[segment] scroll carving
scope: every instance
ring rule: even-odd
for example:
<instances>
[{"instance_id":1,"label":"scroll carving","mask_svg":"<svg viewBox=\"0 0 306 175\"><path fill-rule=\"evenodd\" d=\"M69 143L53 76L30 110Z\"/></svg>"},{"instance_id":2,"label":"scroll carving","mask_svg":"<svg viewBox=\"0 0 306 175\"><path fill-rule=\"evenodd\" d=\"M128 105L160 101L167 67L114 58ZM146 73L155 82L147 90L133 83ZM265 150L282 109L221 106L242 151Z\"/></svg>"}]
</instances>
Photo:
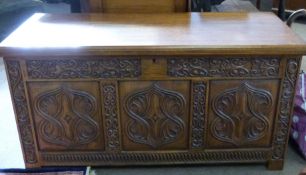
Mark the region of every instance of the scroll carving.
<instances>
[{"instance_id":1,"label":"scroll carving","mask_svg":"<svg viewBox=\"0 0 306 175\"><path fill-rule=\"evenodd\" d=\"M81 78L117 78L132 77L136 77L140 76L141 69L140 66L140 59L97 59L91 58L91 60L85 59L53 60L30 60L26 62L28 74L29 78L36 79L44 78L45 79L53 79L60 78L64 79Z\"/></svg>"},{"instance_id":2,"label":"scroll carving","mask_svg":"<svg viewBox=\"0 0 306 175\"><path fill-rule=\"evenodd\" d=\"M204 134L205 116L206 96L206 83L204 82L197 82L193 83L193 109L192 128L192 148L200 148L204 146Z\"/></svg>"},{"instance_id":3,"label":"scroll carving","mask_svg":"<svg viewBox=\"0 0 306 175\"><path fill-rule=\"evenodd\" d=\"M37 157L35 150L35 145L33 135L28 109L25 92L25 88L23 82L22 74L20 65L18 61L7 61L6 63L7 65L7 69L9 78L9 82L11 87L12 96L18 123L18 125L21 141L23 148L25 158L25 162L28 164L34 164L38 162Z\"/></svg>"},{"instance_id":4,"label":"scroll carving","mask_svg":"<svg viewBox=\"0 0 306 175\"><path fill-rule=\"evenodd\" d=\"M272 159L283 159L287 143L290 120L291 113L293 105L293 101L295 92L295 87L298 75L299 68L300 58L290 58L287 60L287 64L285 72L285 76L283 80L282 87L282 92L280 100L279 114L278 119L276 123L276 129L277 127L276 133L273 139L273 148Z\"/></svg>"},{"instance_id":5,"label":"scroll carving","mask_svg":"<svg viewBox=\"0 0 306 175\"><path fill-rule=\"evenodd\" d=\"M117 150L121 149L120 148L119 133L119 124L117 110L117 95L116 84L114 83L104 83L103 82L102 87L103 101L104 99L103 106L103 113L105 121L106 137L106 149L110 151Z\"/></svg>"},{"instance_id":6,"label":"scroll carving","mask_svg":"<svg viewBox=\"0 0 306 175\"><path fill-rule=\"evenodd\" d=\"M34 99L35 110L42 118L38 125L38 130L41 137L46 142L67 147L77 147L86 144L88 144L96 139L98 135L99 127L98 123L92 117L95 112L96 114L97 106L96 99L90 94L86 92L78 90L74 90L69 88L65 86L60 87L60 88L46 92L41 93L39 96Z\"/></svg>"},{"instance_id":7,"label":"scroll carving","mask_svg":"<svg viewBox=\"0 0 306 175\"><path fill-rule=\"evenodd\" d=\"M272 97L271 93L263 89L257 88L246 82L243 82L239 87L227 90L221 93L213 99L212 104L212 108L216 116L211 125L211 132L214 137L218 140L225 142L231 143L235 145L243 145L252 141L257 140L265 136L270 126L269 121L267 117L272 109Z\"/></svg>"},{"instance_id":8,"label":"scroll carving","mask_svg":"<svg viewBox=\"0 0 306 175\"><path fill-rule=\"evenodd\" d=\"M183 134L186 127L182 117L186 108L186 101L184 97L180 93L172 91L165 89L154 83L151 87L139 91L133 92L126 97L124 101L124 109L130 118L129 122L126 125L126 131L129 139L136 143L143 144L147 145L155 149L159 148L160 146L174 142L177 139Z\"/></svg>"},{"instance_id":9,"label":"scroll carving","mask_svg":"<svg viewBox=\"0 0 306 175\"><path fill-rule=\"evenodd\" d=\"M176 77L261 77L259 76L268 77L277 77L279 74L280 58L174 58L168 60L168 75Z\"/></svg>"}]
</instances>

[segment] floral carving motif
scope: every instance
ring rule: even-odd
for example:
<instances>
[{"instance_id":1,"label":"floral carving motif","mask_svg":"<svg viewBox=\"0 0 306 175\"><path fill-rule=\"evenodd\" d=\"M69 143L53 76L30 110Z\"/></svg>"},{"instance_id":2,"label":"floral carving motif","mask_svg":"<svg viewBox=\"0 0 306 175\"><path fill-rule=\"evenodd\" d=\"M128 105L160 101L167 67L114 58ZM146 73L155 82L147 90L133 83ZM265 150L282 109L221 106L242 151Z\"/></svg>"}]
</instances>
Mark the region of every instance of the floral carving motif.
<instances>
[{"instance_id":1,"label":"floral carving motif","mask_svg":"<svg viewBox=\"0 0 306 175\"><path fill-rule=\"evenodd\" d=\"M46 92L41 93L34 101L35 107L35 111L44 119L39 122L38 129L42 139L50 143L67 147L76 147L81 145L90 143L97 138L99 129L97 122L93 119L92 115L96 112L97 108L96 100L92 95L88 93L83 91L75 90L69 88L65 86L60 87L60 88Z\"/></svg>"},{"instance_id":2,"label":"floral carving motif","mask_svg":"<svg viewBox=\"0 0 306 175\"><path fill-rule=\"evenodd\" d=\"M248 58L174 58L168 60L168 75L176 77L254 77L258 76L271 77L275 77L279 75L279 71L280 59L276 58L253 58Z\"/></svg>"},{"instance_id":3,"label":"floral carving motif","mask_svg":"<svg viewBox=\"0 0 306 175\"><path fill-rule=\"evenodd\" d=\"M263 89L259 89L244 81L239 87L227 90L221 93L214 98L212 102L212 106L213 110L216 115L215 119L212 121L211 128L212 135L218 140L234 144L235 145L242 145L251 141L257 140L265 136L269 128L269 121L267 116L272 109L272 97L271 93Z\"/></svg>"},{"instance_id":4,"label":"floral carving motif","mask_svg":"<svg viewBox=\"0 0 306 175\"><path fill-rule=\"evenodd\" d=\"M103 114L105 119L105 123L106 135L107 145L106 149L109 150L119 150L120 148L119 133L119 124L117 110L117 95L116 84L114 83L106 83L102 84L102 92L104 100L103 105Z\"/></svg>"},{"instance_id":5,"label":"floral carving motif","mask_svg":"<svg viewBox=\"0 0 306 175\"><path fill-rule=\"evenodd\" d=\"M290 120L291 112L293 106L293 102L295 91L295 87L298 75L300 58L289 58L287 61L287 65L282 85L282 92L280 101L280 105L278 120L276 123L276 129L277 127L276 133L273 140L273 150L272 159L283 159L287 143Z\"/></svg>"},{"instance_id":6,"label":"floral carving motif","mask_svg":"<svg viewBox=\"0 0 306 175\"><path fill-rule=\"evenodd\" d=\"M31 60L26 62L27 66L28 76L31 78L36 79L41 78L50 79L63 78L61 79L82 78L115 78L132 77L136 77L140 76L140 59L90 59L92 60L84 59L55 60L53 59L51 60Z\"/></svg>"},{"instance_id":7,"label":"floral carving motif","mask_svg":"<svg viewBox=\"0 0 306 175\"><path fill-rule=\"evenodd\" d=\"M205 103L206 97L206 83L202 82L197 82L193 83L193 109L192 128L192 148L200 148L204 146L204 133L205 111L206 101Z\"/></svg>"},{"instance_id":8,"label":"floral carving motif","mask_svg":"<svg viewBox=\"0 0 306 175\"><path fill-rule=\"evenodd\" d=\"M130 140L137 143L144 144L148 145L153 148L158 148L163 145L168 144L173 142L183 134L185 129L185 122L181 119L183 114L186 109L186 102L184 97L180 93L172 91L162 88L155 83L151 87L139 91L133 92L125 98L124 103L124 109L130 118L130 121L126 125L126 131Z\"/></svg>"},{"instance_id":9,"label":"floral carving motif","mask_svg":"<svg viewBox=\"0 0 306 175\"><path fill-rule=\"evenodd\" d=\"M25 158L25 162L28 164L33 164L38 162L36 154L32 129L30 121L28 109L25 92L23 80L20 65L18 61L6 61L9 79L9 80L11 88L12 96L18 123L18 125L21 141L23 148Z\"/></svg>"}]
</instances>

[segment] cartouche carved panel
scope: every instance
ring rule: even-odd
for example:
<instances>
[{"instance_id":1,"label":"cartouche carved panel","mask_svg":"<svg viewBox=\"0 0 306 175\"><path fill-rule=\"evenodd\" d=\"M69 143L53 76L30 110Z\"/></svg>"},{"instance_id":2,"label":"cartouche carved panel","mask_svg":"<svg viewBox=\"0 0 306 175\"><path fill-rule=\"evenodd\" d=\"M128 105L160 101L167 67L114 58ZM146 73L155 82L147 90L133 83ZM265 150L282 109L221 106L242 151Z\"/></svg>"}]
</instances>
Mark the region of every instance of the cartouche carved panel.
<instances>
[{"instance_id":1,"label":"cartouche carved panel","mask_svg":"<svg viewBox=\"0 0 306 175\"><path fill-rule=\"evenodd\" d=\"M34 101L35 109L40 115L44 119L39 123L38 128L39 132L44 140L49 143L61 145L67 147L73 147L84 144L87 144L96 139L98 132L99 127L96 121L92 120L92 114L96 112L97 105L93 96L85 92L71 89L67 87L63 86L64 87L41 93Z\"/></svg>"},{"instance_id":2,"label":"cartouche carved panel","mask_svg":"<svg viewBox=\"0 0 306 175\"><path fill-rule=\"evenodd\" d=\"M178 143L187 138L188 128L188 101L187 88L188 82L183 82L183 93L175 89L167 88L171 84L171 80L165 83L160 81L158 82L143 82L137 82L138 88L131 88L128 93L124 93L122 103L122 112L124 112L124 118L122 122L123 132L126 136L125 140L126 148L130 148L131 143L135 145L139 145L144 147L144 149L162 149L168 146L174 146ZM180 148L188 143L186 142L181 145L177 145L177 148ZM125 84L121 84L121 88L124 89ZM182 84L182 82L178 82L178 84ZM130 87L127 84L126 87ZM174 87L173 85L169 87Z\"/></svg>"},{"instance_id":3,"label":"cartouche carved panel","mask_svg":"<svg viewBox=\"0 0 306 175\"><path fill-rule=\"evenodd\" d=\"M44 84L32 82L29 86L35 116L34 118L37 132L39 136L40 149L42 150L65 149L76 150L84 148L84 147L94 149L103 149L103 147L97 147L102 144L100 137L104 137L101 131L100 124L99 93L99 87L97 82L87 82L78 83L80 82L60 83L46 83Z\"/></svg>"},{"instance_id":4,"label":"cartouche carved panel","mask_svg":"<svg viewBox=\"0 0 306 175\"><path fill-rule=\"evenodd\" d=\"M239 58L221 58L205 57L203 58L176 58L168 59L167 68L169 76L178 77L275 77L279 76L280 58L261 57L251 58L253 57Z\"/></svg>"},{"instance_id":5,"label":"cartouche carved panel","mask_svg":"<svg viewBox=\"0 0 306 175\"><path fill-rule=\"evenodd\" d=\"M273 106L275 106L275 93L277 89L278 82L270 82L275 84L270 87L266 80L256 82L248 81L235 82L231 85L230 81L226 82L232 87L220 90L216 90L223 84L213 84L213 89L218 92L212 92L213 96L211 100L211 105L212 107L209 125L209 130L211 138L225 145L233 146L237 147L253 145L254 146L268 146L270 136L273 124L272 123L271 118L273 118ZM213 142L209 141L212 146L218 146ZM258 88L257 86L258 82L260 82Z\"/></svg>"},{"instance_id":6,"label":"cartouche carved panel","mask_svg":"<svg viewBox=\"0 0 306 175\"><path fill-rule=\"evenodd\" d=\"M299 71L300 63L301 59L299 58L288 58L286 67L285 72L285 76L283 80L282 86L282 90L281 95L279 107L279 114L278 118L276 122L276 131L273 140L273 149L272 158L273 160L284 159L285 150L288 143L288 132L290 128L290 121L292 113L293 105L293 101L295 92L295 88Z\"/></svg>"},{"instance_id":7,"label":"cartouche carved panel","mask_svg":"<svg viewBox=\"0 0 306 175\"><path fill-rule=\"evenodd\" d=\"M198 81L200 82L193 82L193 92L192 90L193 96L193 104L192 123L192 128L191 147L194 148L201 148L204 146L205 140L204 142L205 128L205 122L206 102L206 83L204 82Z\"/></svg>"},{"instance_id":8,"label":"cartouche carved panel","mask_svg":"<svg viewBox=\"0 0 306 175\"><path fill-rule=\"evenodd\" d=\"M27 102L25 93L25 89L22 74L21 67L19 63L19 61L6 61L8 77L9 77L9 81L11 89L12 97L15 110L16 117L19 130L21 142L23 149L25 163L29 166L32 164L38 163L38 159L36 154L35 147L34 139L32 130L32 126L30 120Z\"/></svg>"},{"instance_id":9,"label":"cartouche carved panel","mask_svg":"<svg viewBox=\"0 0 306 175\"><path fill-rule=\"evenodd\" d=\"M119 134L120 136L119 129L119 122L117 104L117 89L116 82L102 82L101 88L102 94L103 104L102 102L103 108L103 117L105 121L106 145L106 150L109 151L120 151L120 145Z\"/></svg>"},{"instance_id":10,"label":"cartouche carved panel","mask_svg":"<svg viewBox=\"0 0 306 175\"><path fill-rule=\"evenodd\" d=\"M235 145L242 145L245 143L262 138L266 132L269 128L269 122L267 116L271 110L272 102L272 97L270 93L266 90L257 88L246 82L244 82L238 87L233 89L229 89L221 93L213 99L212 104L212 108L217 117L212 121L212 125L210 126L212 134L218 140L231 143ZM239 132L239 130L243 130L243 133Z\"/></svg>"},{"instance_id":11,"label":"cartouche carved panel","mask_svg":"<svg viewBox=\"0 0 306 175\"><path fill-rule=\"evenodd\" d=\"M181 120L181 116L183 111L186 107L186 102L183 96L179 93L165 89L154 83L149 88L134 92L127 96L123 103L125 111L131 119L126 126L127 130L126 131L128 135L130 140L137 143L145 144L150 146L154 149L166 144L173 142L184 132L186 126L183 120Z\"/></svg>"},{"instance_id":12,"label":"cartouche carved panel","mask_svg":"<svg viewBox=\"0 0 306 175\"><path fill-rule=\"evenodd\" d=\"M59 78L63 79L84 78L114 78L137 77L141 75L140 60L138 59L113 58L105 59L99 59L94 57L86 58L84 59L77 59L79 58L71 59L63 59L41 60L30 60L26 61L28 76L33 79L54 79Z\"/></svg>"}]
</instances>

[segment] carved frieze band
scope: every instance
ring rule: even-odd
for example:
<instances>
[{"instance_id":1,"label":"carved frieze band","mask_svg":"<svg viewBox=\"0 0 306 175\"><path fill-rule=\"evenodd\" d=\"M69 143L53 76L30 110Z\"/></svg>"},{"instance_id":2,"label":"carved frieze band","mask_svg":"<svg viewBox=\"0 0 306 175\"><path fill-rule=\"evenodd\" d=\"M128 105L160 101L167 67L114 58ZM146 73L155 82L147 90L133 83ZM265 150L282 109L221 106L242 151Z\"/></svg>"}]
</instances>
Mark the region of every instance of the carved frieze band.
<instances>
[{"instance_id":1,"label":"carved frieze band","mask_svg":"<svg viewBox=\"0 0 306 175\"><path fill-rule=\"evenodd\" d=\"M279 107L279 113L278 120L276 123L276 128L277 128L273 141L273 150L272 159L283 159L287 143L290 120L290 116L292 111L294 95L295 91L295 87L299 71L300 58L290 58L287 60L287 64L285 72L285 78L283 79L282 88L282 92Z\"/></svg>"},{"instance_id":2,"label":"carved frieze band","mask_svg":"<svg viewBox=\"0 0 306 175\"><path fill-rule=\"evenodd\" d=\"M9 84L10 82L12 96L15 109L15 113L17 117L19 131L22 145L25 158L25 162L28 164L33 164L38 162L37 157L35 150L34 140L32 130L27 103L26 98L25 92L25 88L23 82L22 74L20 65L18 61L7 61L6 64L7 64L7 68L9 79Z\"/></svg>"},{"instance_id":3,"label":"carved frieze band","mask_svg":"<svg viewBox=\"0 0 306 175\"><path fill-rule=\"evenodd\" d=\"M54 79L59 78L63 79L84 78L115 78L136 77L140 76L141 72L141 67L139 59L105 59L91 58L89 59L76 59L62 60L58 59L46 60L32 60L26 61L28 77L34 79L41 79L39 78L48 79Z\"/></svg>"},{"instance_id":4,"label":"carved frieze band","mask_svg":"<svg viewBox=\"0 0 306 175\"><path fill-rule=\"evenodd\" d=\"M173 162L192 162L194 163L206 161L264 161L268 160L269 156L269 151L216 151L214 152L200 152L188 153L184 152L180 153L122 153L118 154L114 153L79 153L75 154L69 153L43 153L42 156L43 160L49 162L87 162L100 161L108 163L130 163L136 162L140 164L143 163L143 164L152 162L152 163Z\"/></svg>"},{"instance_id":5,"label":"carved frieze band","mask_svg":"<svg viewBox=\"0 0 306 175\"><path fill-rule=\"evenodd\" d=\"M205 120L206 92L206 83L204 82L194 82L193 85L193 109L192 128L192 140L191 144L192 148L202 148L204 145L204 132Z\"/></svg>"},{"instance_id":6,"label":"carved frieze band","mask_svg":"<svg viewBox=\"0 0 306 175\"><path fill-rule=\"evenodd\" d=\"M106 145L106 150L109 151L116 151L120 150L119 131L119 122L117 110L117 87L115 82L111 82L107 83L102 83L102 87L103 105L103 117L105 121Z\"/></svg>"},{"instance_id":7,"label":"carved frieze band","mask_svg":"<svg viewBox=\"0 0 306 175\"><path fill-rule=\"evenodd\" d=\"M211 58L205 57L207 58L178 58L168 59L167 67L168 75L175 77L276 77L279 75L280 59L278 58L255 58L251 57L247 58Z\"/></svg>"}]
</instances>

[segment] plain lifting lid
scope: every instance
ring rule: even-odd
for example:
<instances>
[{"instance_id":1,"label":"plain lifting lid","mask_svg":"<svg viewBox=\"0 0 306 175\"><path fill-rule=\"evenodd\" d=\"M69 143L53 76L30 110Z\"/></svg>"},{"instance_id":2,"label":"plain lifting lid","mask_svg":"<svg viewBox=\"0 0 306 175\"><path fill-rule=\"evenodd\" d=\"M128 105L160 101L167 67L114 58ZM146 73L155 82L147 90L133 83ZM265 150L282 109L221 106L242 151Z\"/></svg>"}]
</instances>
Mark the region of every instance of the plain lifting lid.
<instances>
[{"instance_id":1,"label":"plain lifting lid","mask_svg":"<svg viewBox=\"0 0 306 175\"><path fill-rule=\"evenodd\" d=\"M151 14L35 14L31 17L2 42L0 46L0 55L46 54L46 53L70 55L89 54L114 55L131 55L136 54L149 55L162 54L166 55L203 54L300 54L306 54L306 43L300 38L288 27L272 13L266 13L258 12L256 13L185 13Z\"/></svg>"}]
</instances>

